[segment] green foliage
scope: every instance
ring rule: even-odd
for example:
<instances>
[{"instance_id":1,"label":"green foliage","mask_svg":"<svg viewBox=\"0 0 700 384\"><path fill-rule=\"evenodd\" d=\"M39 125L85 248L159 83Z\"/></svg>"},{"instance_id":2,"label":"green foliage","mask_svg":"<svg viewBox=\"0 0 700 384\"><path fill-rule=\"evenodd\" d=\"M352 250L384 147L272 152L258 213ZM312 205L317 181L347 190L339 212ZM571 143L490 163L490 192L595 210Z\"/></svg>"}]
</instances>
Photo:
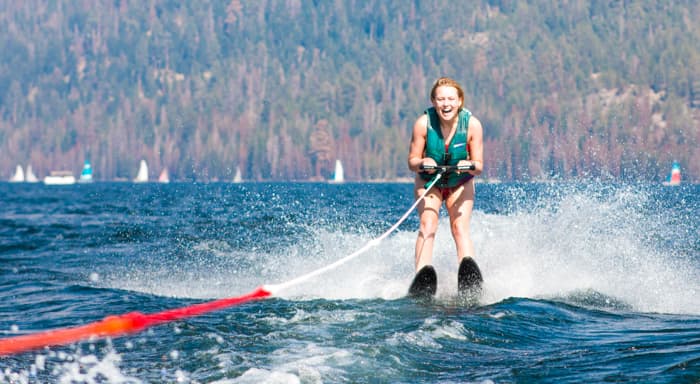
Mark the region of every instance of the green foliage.
<instances>
[{"instance_id":1,"label":"green foliage","mask_svg":"<svg viewBox=\"0 0 700 384\"><path fill-rule=\"evenodd\" d=\"M0 31L0 168L10 172L17 163L30 162L40 175L48 173L53 164L74 164L76 172L89 148L96 173L104 178L133 177L140 158L146 158L154 171L168 166L174 179L227 179L238 165L249 179L305 179L315 174L308 156L309 139L316 123L326 118L335 144L334 155L343 161L348 179L410 177L405 162L413 121L429 105L428 92L436 77L452 76L465 86L467 107L482 121L485 131L486 176L510 179L601 175L642 180L664 179L671 160L681 160L686 178L700 179L699 106L700 6L696 1L607 1L480 0L461 8L446 0L406 1L219 1L179 2L165 0L100 2L26 0L4 8Z\"/></svg>"}]
</instances>

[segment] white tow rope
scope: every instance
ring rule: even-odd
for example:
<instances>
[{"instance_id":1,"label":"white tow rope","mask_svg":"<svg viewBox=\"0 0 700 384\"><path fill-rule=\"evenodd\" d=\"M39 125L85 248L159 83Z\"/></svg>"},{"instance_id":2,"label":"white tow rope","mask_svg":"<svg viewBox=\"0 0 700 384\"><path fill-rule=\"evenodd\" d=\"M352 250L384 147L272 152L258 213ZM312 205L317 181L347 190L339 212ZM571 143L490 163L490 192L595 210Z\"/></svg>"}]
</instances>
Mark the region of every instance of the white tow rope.
<instances>
[{"instance_id":1,"label":"white tow rope","mask_svg":"<svg viewBox=\"0 0 700 384\"><path fill-rule=\"evenodd\" d=\"M312 278L332 270L342 265L364 253L371 248L377 245L399 227L406 219L438 181L442 177L442 173L437 173L436 177L432 180L423 193L395 224L380 236L371 240L362 247L353 253L338 260L330 264L288 281L280 284L267 284L262 287L273 295L295 285L308 281Z\"/></svg>"}]
</instances>

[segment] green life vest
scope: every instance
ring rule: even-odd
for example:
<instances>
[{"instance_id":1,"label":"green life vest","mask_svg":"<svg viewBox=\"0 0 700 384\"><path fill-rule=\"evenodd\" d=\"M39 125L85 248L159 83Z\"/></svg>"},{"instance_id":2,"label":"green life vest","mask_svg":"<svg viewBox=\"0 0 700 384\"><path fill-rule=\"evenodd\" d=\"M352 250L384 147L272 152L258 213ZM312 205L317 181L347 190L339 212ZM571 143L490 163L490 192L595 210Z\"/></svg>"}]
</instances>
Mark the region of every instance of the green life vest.
<instances>
[{"instance_id":1,"label":"green life vest","mask_svg":"<svg viewBox=\"0 0 700 384\"><path fill-rule=\"evenodd\" d=\"M466 109L462 108L459 112L457 129L448 146L445 145L445 141L441 131L439 118L434 107L431 107L424 112L428 115L426 141L425 156L434 159L438 165L456 165L461 160L470 160L467 141L469 120L472 114ZM464 183L473 177L471 174L465 173L461 174L453 173L449 173L442 176L436 186L450 188L455 187ZM429 181L433 179L435 175L422 173L421 176L424 180Z\"/></svg>"}]
</instances>

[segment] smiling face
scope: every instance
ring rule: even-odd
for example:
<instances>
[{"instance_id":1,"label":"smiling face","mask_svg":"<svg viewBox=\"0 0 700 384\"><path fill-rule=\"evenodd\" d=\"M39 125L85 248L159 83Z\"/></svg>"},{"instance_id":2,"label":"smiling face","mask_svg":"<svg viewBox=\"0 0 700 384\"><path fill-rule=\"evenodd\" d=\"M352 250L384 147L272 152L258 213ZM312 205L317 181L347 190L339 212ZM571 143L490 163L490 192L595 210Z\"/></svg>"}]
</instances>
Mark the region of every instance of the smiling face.
<instances>
[{"instance_id":1,"label":"smiling face","mask_svg":"<svg viewBox=\"0 0 700 384\"><path fill-rule=\"evenodd\" d=\"M432 103L441 119L448 121L452 120L457 116L462 105L462 99L459 95L458 89L452 86L443 85L445 86L439 86L435 89L434 96L432 99Z\"/></svg>"},{"instance_id":2,"label":"smiling face","mask_svg":"<svg viewBox=\"0 0 700 384\"><path fill-rule=\"evenodd\" d=\"M464 93L460 85L454 80L450 78L443 77L436 81L431 91L431 101L441 119L449 121L455 118L459 114L459 110L463 107Z\"/></svg>"}]
</instances>

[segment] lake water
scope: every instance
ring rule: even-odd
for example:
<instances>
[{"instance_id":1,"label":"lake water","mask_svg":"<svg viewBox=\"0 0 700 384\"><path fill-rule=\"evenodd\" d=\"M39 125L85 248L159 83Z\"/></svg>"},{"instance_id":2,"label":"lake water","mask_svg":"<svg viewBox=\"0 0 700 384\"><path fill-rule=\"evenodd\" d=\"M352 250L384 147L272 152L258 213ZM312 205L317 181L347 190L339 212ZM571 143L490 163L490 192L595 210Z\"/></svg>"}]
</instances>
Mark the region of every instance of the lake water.
<instances>
[{"instance_id":1,"label":"lake water","mask_svg":"<svg viewBox=\"0 0 700 384\"><path fill-rule=\"evenodd\" d=\"M156 326L120 337L87 340L0 356L0 382L129 383L173 382L208 383L414 383L612 382L693 383L700 381L700 186L580 184L503 184L478 184L472 231L480 267L485 279L483 295L477 305L465 305L456 298L456 256L444 210L433 260L440 279L435 301L418 302L404 297L413 275L413 249L419 221L415 212L391 235L343 265L263 299ZM0 339L89 323L135 311L148 314L245 294L264 284L280 284L330 264L357 251L391 227L413 204L411 184L318 183L166 184L99 183L62 186L0 183Z\"/></svg>"}]
</instances>

